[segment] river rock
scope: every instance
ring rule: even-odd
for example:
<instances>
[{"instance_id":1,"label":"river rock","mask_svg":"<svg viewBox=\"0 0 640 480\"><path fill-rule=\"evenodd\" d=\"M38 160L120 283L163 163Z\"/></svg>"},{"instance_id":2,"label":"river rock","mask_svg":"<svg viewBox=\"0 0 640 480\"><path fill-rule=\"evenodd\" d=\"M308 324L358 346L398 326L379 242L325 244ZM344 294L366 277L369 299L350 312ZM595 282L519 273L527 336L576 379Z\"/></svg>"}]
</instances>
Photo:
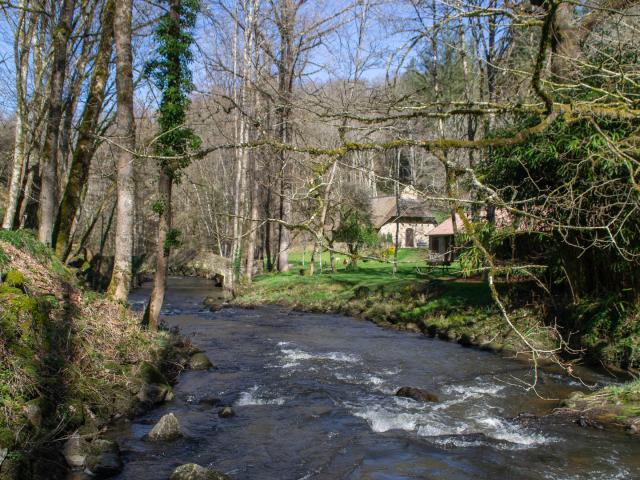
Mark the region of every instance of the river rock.
<instances>
[{"instance_id":1,"label":"river rock","mask_svg":"<svg viewBox=\"0 0 640 480\"><path fill-rule=\"evenodd\" d=\"M168 395L171 391L171 387L166 384L155 384L157 383L148 384L144 383L141 388L137 395L138 400L142 403L146 405L155 405L161 403L166 400Z\"/></svg>"},{"instance_id":2,"label":"river rock","mask_svg":"<svg viewBox=\"0 0 640 480\"><path fill-rule=\"evenodd\" d=\"M86 443L79 434L75 431L64 444L62 452L67 464L73 469L80 469L84 467L87 454L86 447Z\"/></svg>"},{"instance_id":3,"label":"river rock","mask_svg":"<svg viewBox=\"0 0 640 480\"><path fill-rule=\"evenodd\" d=\"M193 370L206 370L214 366L213 365L207 356L203 353L196 353L191 356L189 363L189 367Z\"/></svg>"},{"instance_id":4,"label":"river rock","mask_svg":"<svg viewBox=\"0 0 640 480\"><path fill-rule=\"evenodd\" d=\"M512 419L512 421L526 427L536 426L540 423L540 418L532 413L526 412L522 412Z\"/></svg>"},{"instance_id":5,"label":"river rock","mask_svg":"<svg viewBox=\"0 0 640 480\"><path fill-rule=\"evenodd\" d=\"M219 417L224 418L229 418L235 416L235 412L232 408L227 406L220 409L218 412Z\"/></svg>"},{"instance_id":6,"label":"river rock","mask_svg":"<svg viewBox=\"0 0 640 480\"><path fill-rule=\"evenodd\" d=\"M465 347L469 347L473 345L474 340L473 336L468 333L463 333L458 340L459 344Z\"/></svg>"},{"instance_id":7,"label":"river rock","mask_svg":"<svg viewBox=\"0 0 640 480\"><path fill-rule=\"evenodd\" d=\"M94 453L87 456L85 463L85 472L97 478L108 478L117 474L122 470L123 465L118 444L109 440L97 439L91 442L90 450Z\"/></svg>"},{"instance_id":8,"label":"river rock","mask_svg":"<svg viewBox=\"0 0 640 480\"><path fill-rule=\"evenodd\" d=\"M437 396L425 390L414 387L402 387L396 392L395 396L401 397L410 398L417 401L428 402L438 402L439 400Z\"/></svg>"},{"instance_id":9,"label":"river rock","mask_svg":"<svg viewBox=\"0 0 640 480\"><path fill-rule=\"evenodd\" d=\"M28 402L23 406L23 410L30 424L36 428L40 428L42 424L43 413L42 412L43 408L42 407L43 401L39 397Z\"/></svg>"},{"instance_id":10,"label":"river rock","mask_svg":"<svg viewBox=\"0 0 640 480\"><path fill-rule=\"evenodd\" d=\"M422 332L419 326L415 323L410 322L405 324L404 325L404 330L416 333L422 333Z\"/></svg>"},{"instance_id":11,"label":"river rock","mask_svg":"<svg viewBox=\"0 0 640 480\"><path fill-rule=\"evenodd\" d=\"M163 416L156 424L146 438L151 441L171 441L181 437L182 436L178 419L172 412Z\"/></svg>"},{"instance_id":12,"label":"river rock","mask_svg":"<svg viewBox=\"0 0 640 480\"><path fill-rule=\"evenodd\" d=\"M170 480L230 480L230 477L221 473L208 469L196 464L186 464L176 468L170 476Z\"/></svg>"}]
</instances>

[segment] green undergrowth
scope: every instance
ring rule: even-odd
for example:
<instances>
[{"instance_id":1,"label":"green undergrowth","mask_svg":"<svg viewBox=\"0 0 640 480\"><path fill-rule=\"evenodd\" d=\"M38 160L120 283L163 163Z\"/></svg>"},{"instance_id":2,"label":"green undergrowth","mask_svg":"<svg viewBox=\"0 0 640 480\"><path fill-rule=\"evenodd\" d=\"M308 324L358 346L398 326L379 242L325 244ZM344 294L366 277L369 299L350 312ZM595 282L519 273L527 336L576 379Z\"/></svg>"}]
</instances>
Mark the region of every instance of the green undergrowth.
<instances>
[{"instance_id":1,"label":"green undergrowth","mask_svg":"<svg viewBox=\"0 0 640 480\"><path fill-rule=\"evenodd\" d=\"M640 307L638 303L622 300L618 297L608 297L610 298L585 300L577 304L565 308L563 314L564 322L570 330L577 333L575 339L578 341L576 347L585 349L587 355L596 361L600 361L606 364L619 366L626 369L640 367Z\"/></svg>"},{"instance_id":2,"label":"green undergrowth","mask_svg":"<svg viewBox=\"0 0 640 480\"><path fill-rule=\"evenodd\" d=\"M562 403L564 407L581 412L597 421L609 423L614 422L631 429L633 433L640 434L640 379L621 385L613 385L607 386L593 393L586 394L578 392Z\"/></svg>"},{"instance_id":3,"label":"green undergrowth","mask_svg":"<svg viewBox=\"0 0 640 480\"><path fill-rule=\"evenodd\" d=\"M145 362L155 365L161 362L171 341L167 333L152 333L141 329L137 315L99 294L82 290L74 281L74 274L65 268L49 249L38 243L28 232L0 232L0 266L2 273L0 288L0 449L9 451L9 458L15 463L29 458L30 453L76 429L86 433L98 431L115 417L131 415L135 407L134 394L140 383L138 366ZM3 470L10 463L5 460Z\"/></svg>"}]
</instances>

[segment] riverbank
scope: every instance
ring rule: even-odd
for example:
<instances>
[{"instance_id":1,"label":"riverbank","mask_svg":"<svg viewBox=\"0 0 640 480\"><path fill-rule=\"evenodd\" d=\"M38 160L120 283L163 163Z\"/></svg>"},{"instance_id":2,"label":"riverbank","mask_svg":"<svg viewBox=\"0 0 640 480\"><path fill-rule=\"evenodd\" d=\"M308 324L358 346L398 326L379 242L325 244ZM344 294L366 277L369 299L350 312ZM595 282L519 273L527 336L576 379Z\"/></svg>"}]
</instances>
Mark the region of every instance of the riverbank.
<instances>
[{"instance_id":1,"label":"riverbank","mask_svg":"<svg viewBox=\"0 0 640 480\"><path fill-rule=\"evenodd\" d=\"M184 363L189 348L178 337L167 332L151 332L141 329L139 316L124 306L110 301L102 295L82 288L73 275L50 251L27 233L2 231L0 235L0 331L0 479L40 478L45 479L65 478L68 465L83 470L90 461L94 471L118 467L119 457L103 457L98 445L109 451L116 447L100 438L111 422L138 414L172 396L171 380ZM100 461L110 461L112 465L100 465Z\"/></svg>"},{"instance_id":2,"label":"riverbank","mask_svg":"<svg viewBox=\"0 0 640 480\"><path fill-rule=\"evenodd\" d=\"M291 273L260 275L233 300L234 304L244 306L275 304L303 311L322 313L339 313L371 321L385 327L425 333L430 336L499 352L505 351L515 353L527 350L520 336L506 324L492 301L488 286L483 281L463 279L456 264L446 269L438 268L427 270L420 251L407 249L399 251L399 263L396 274L392 276L390 264L372 261L363 262L357 270L339 269L336 273L329 272L308 276L298 274L302 267L299 256L293 256L294 266ZM531 343L542 350L553 349L558 338L553 330L540 328L542 312L531 306L521 307L510 310L511 319L520 332L524 332ZM511 289L507 296L518 296L518 289ZM524 285L522 291L528 288Z\"/></svg>"},{"instance_id":3,"label":"riverbank","mask_svg":"<svg viewBox=\"0 0 640 480\"><path fill-rule=\"evenodd\" d=\"M486 282L462 279L455 265L447 270L438 269L427 271L420 258L412 251L406 252L395 276L390 274L388 264L370 262L357 270L306 276L295 273L262 275L257 277L250 287L244 289L232 302L236 305L248 307L269 304L275 304L302 311L322 313L339 313L371 321L383 327L424 333L426 335L511 356L526 358L529 350L518 333L506 323L492 300ZM567 411L581 418L591 418L594 423L615 424L637 434L640 417L640 390L636 381L621 386L609 387L589 395L576 395L581 401L566 403ZM531 294L528 284L497 285L507 302L511 321L533 346L541 350L553 350L560 344L559 334L567 335L561 325L552 327L545 320L549 316L542 306L526 300L526 296ZM589 322L590 330L574 336L572 347L583 350L585 358L574 357L570 360L601 365L611 361L607 367L620 372L620 349L637 343L637 336L620 334L609 342L597 329L598 322ZM553 362L553 358L541 357L541 363ZM630 357L635 359L637 355L632 348Z\"/></svg>"}]
</instances>

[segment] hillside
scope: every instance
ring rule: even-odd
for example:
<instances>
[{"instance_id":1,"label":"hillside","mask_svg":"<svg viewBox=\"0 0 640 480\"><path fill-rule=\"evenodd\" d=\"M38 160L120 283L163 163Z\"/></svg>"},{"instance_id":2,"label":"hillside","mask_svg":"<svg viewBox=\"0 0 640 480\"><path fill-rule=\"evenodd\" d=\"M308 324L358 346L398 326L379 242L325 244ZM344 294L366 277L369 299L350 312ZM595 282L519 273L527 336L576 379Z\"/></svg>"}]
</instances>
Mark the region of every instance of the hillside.
<instances>
[{"instance_id":1,"label":"hillside","mask_svg":"<svg viewBox=\"0 0 640 480\"><path fill-rule=\"evenodd\" d=\"M149 372L158 372L153 365L160 365L166 356L170 338L166 332L155 333L141 330L138 315L96 293L85 290L78 285L72 272L65 268L49 250L25 232L0 232L0 269L2 276L0 287L0 478L55 478L67 469L58 451L66 435L76 430L90 440L114 419L132 414L144 406L136 396Z\"/></svg>"}]
</instances>

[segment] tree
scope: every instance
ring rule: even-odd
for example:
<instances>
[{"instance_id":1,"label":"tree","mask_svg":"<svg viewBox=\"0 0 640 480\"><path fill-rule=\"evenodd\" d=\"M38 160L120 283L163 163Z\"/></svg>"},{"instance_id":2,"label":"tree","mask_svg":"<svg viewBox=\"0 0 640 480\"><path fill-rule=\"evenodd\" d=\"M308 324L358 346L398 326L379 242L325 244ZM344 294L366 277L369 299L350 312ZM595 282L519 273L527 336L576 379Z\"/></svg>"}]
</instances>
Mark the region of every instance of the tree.
<instances>
[{"instance_id":1,"label":"tree","mask_svg":"<svg viewBox=\"0 0 640 480\"><path fill-rule=\"evenodd\" d=\"M96 134L98 130L100 115L103 109L106 87L110 71L110 64L113 48L113 35L114 15L116 0L106 0L101 17L102 21L102 30L90 81L89 89L78 130L78 135L69 170L69 175L55 219L54 228L52 234L52 245L60 259L66 260L70 252L71 229L80 205L83 190L86 186L88 180L91 163L97 147Z\"/></svg>"},{"instance_id":2,"label":"tree","mask_svg":"<svg viewBox=\"0 0 640 480\"><path fill-rule=\"evenodd\" d=\"M27 128L26 124L28 115L27 104L26 80L29 64L30 44L33 38L36 15L28 15L26 7L28 3L26 0L21 0L19 4L18 21L15 36L16 88L16 117L13 164L7 205L4 215L2 229L12 229L16 222L21 182L24 174L26 138Z\"/></svg>"},{"instance_id":3,"label":"tree","mask_svg":"<svg viewBox=\"0 0 640 480\"><path fill-rule=\"evenodd\" d=\"M133 247L135 186L133 175L133 165L135 145L135 126L133 106L134 91L132 65L133 64L131 39L132 35L132 16L133 0L119 0L116 5L114 28L116 55L117 118L116 139L121 148L118 152L117 169L117 204L114 264L111 281L109 287L109 294L116 300L125 302L131 284Z\"/></svg>"},{"instance_id":4,"label":"tree","mask_svg":"<svg viewBox=\"0 0 640 480\"><path fill-rule=\"evenodd\" d=\"M75 0L63 0L60 11L59 22L54 31L53 50L53 63L50 84L50 104L42 156L41 181L39 188L39 214L38 237L41 242L51 246L53 240L52 236L57 204L58 182L57 172L58 164L58 145L63 104L62 99L68 60L68 45L72 33L75 4Z\"/></svg>"},{"instance_id":5,"label":"tree","mask_svg":"<svg viewBox=\"0 0 640 480\"><path fill-rule=\"evenodd\" d=\"M188 107L190 103L189 94L192 88L192 77L189 67L192 57L190 49L193 39L191 32L195 24L199 4L197 0L168 0L169 8L168 12L162 16L156 32L158 44L158 58L148 66L157 87L162 93L158 117L160 131L157 142L156 153L159 160L160 174L158 185L158 195L153 208L158 217L156 248L156 268L152 290L143 321L151 329L157 328L160 311L164 298L168 265L168 257L172 247L178 244L179 231L172 229L172 215L171 208L173 183L180 178L181 169L188 165L188 152L200 146L200 139L191 129L184 126Z\"/></svg>"},{"instance_id":6,"label":"tree","mask_svg":"<svg viewBox=\"0 0 640 480\"><path fill-rule=\"evenodd\" d=\"M368 215L359 209L349 207L342 212L340 224L336 230L334 236L334 241L346 243L351 259L351 268L357 268L357 261L362 248L369 247L374 247L378 245L379 239L376 229L372 226L371 221Z\"/></svg>"}]
</instances>

